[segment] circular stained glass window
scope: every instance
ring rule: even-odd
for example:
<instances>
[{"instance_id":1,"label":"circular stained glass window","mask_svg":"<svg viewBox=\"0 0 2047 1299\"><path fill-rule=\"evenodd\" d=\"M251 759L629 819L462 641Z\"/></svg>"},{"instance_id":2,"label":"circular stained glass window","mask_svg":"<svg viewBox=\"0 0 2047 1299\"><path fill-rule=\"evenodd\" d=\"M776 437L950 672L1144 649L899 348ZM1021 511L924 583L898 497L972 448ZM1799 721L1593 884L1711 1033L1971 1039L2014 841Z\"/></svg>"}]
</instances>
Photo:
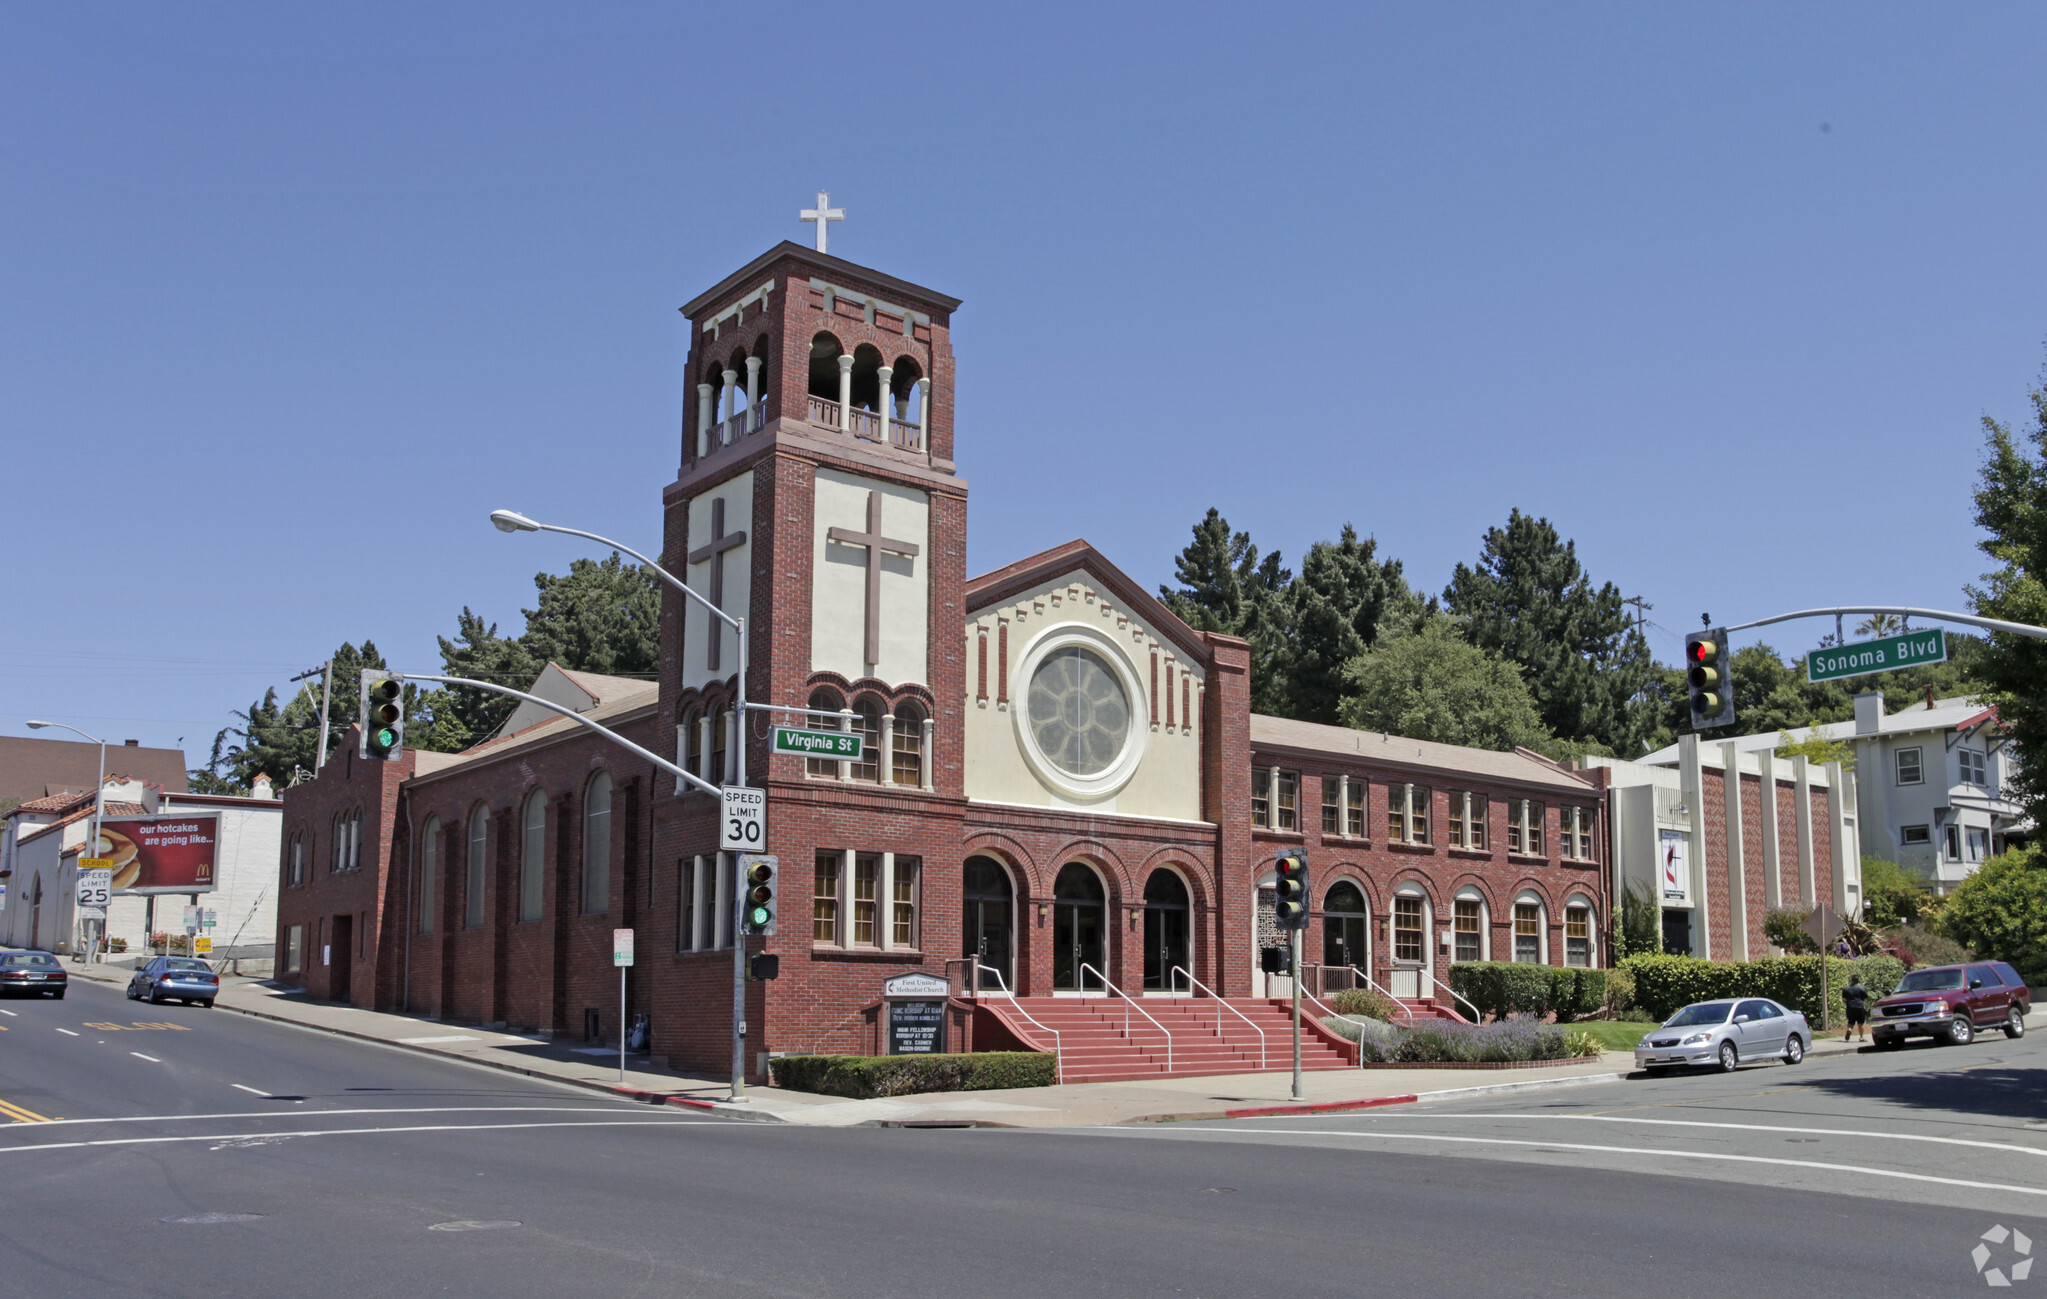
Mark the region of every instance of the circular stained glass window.
<instances>
[{"instance_id":1,"label":"circular stained glass window","mask_svg":"<svg viewBox=\"0 0 2047 1299\"><path fill-rule=\"evenodd\" d=\"M1028 688L1028 723L1037 747L1047 760L1073 776L1094 776L1114 764L1124 749L1131 728L1127 694L1114 671L1097 654L1076 646L1053 650L1038 665Z\"/></svg>"}]
</instances>

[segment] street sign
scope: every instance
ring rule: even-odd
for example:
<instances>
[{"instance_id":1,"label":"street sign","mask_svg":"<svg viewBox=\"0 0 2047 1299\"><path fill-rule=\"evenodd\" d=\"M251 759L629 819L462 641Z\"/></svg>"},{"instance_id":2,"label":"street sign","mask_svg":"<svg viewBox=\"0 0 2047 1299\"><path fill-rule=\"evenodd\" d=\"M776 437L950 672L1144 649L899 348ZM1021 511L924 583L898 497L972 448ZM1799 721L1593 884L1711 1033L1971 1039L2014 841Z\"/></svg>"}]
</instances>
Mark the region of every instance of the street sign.
<instances>
[{"instance_id":1,"label":"street sign","mask_svg":"<svg viewBox=\"0 0 2047 1299\"><path fill-rule=\"evenodd\" d=\"M105 908L110 902L112 883L112 870L108 868L81 869L78 878L77 905L82 908Z\"/></svg>"},{"instance_id":2,"label":"street sign","mask_svg":"<svg viewBox=\"0 0 2047 1299\"><path fill-rule=\"evenodd\" d=\"M777 725L773 730L773 750L778 753L786 753L833 760L859 760L863 754L863 740L859 733L802 729Z\"/></svg>"},{"instance_id":3,"label":"street sign","mask_svg":"<svg viewBox=\"0 0 2047 1299\"><path fill-rule=\"evenodd\" d=\"M81 872L90 871L111 871L117 865L114 858L81 858L77 867Z\"/></svg>"},{"instance_id":4,"label":"street sign","mask_svg":"<svg viewBox=\"0 0 2047 1299\"><path fill-rule=\"evenodd\" d=\"M722 797L719 844L720 850L739 851L759 851L765 843L765 791L750 787L725 785L721 787Z\"/></svg>"},{"instance_id":5,"label":"street sign","mask_svg":"<svg viewBox=\"0 0 2047 1299\"><path fill-rule=\"evenodd\" d=\"M194 940L194 949L196 954L203 955L210 954L212 949L213 941L210 936L202 936Z\"/></svg>"},{"instance_id":6,"label":"street sign","mask_svg":"<svg viewBox=\"0 0 2047 1299\"><path fill-rule=\"evenodd\" d=\"M78 909L77 915L83 919L96 919L103 920L106 916L106 909L102 907L83 906Z\"/></svg>"},{"instance_id":7,"label":"street sign","mask_svg":"<svg viewBox=\"0 0 2047 1299\"><path fill-rule=\"evenodd\" d=\"M183 908L183 928L188 935L196 933L199 928L203 913L203 908L196 906L189 905Z\"/></svg>"},{"instance_id":8,"label":"street sign","mask_svg":"<svg viewBox=\"0 0 2047 1299\"><path fill-rule=\"evenodd\" d=\"M1839 917L1825 903L1817 906L1802 926L1803 931L1824 949L1839 932L1841 925Z\"/></svg>"},{"instance_id":9,"label":"street sign","mask_svg":"<svg viewBox=\"0 0 2047 1299\"><path fill-rule=\"evenodd\" d=\"M634 965L634 930L629 928L613 929L613 961L615 966L627 967Z\"/></svg>"},{"instance_id":10,"label":"street sign","mask_svg":"<svg viewBox=\"0 0 2047 1299\"><path fill-rule=\"evenodd\" d=\"M1808 681L1814 683L1945 661L1948 657L1944 630L1936 628L1854 644L1813 650L1807 657Z\"/></svg>"}]
</instances>

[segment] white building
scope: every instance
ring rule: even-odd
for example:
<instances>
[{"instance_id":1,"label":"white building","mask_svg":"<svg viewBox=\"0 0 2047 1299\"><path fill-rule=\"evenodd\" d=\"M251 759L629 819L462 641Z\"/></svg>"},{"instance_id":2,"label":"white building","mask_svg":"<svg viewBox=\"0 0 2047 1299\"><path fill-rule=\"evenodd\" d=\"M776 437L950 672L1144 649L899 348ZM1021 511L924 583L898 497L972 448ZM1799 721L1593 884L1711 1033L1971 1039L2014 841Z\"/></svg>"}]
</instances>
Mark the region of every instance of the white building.
<instances>
[{"instance_id":1,"label":"white building","mask_svg":"<svg viewBox=\"0 0 2047 1299\"><path fill-rule=\"evenodd\" d=\"M1905 864L1943 894L1976 870L1989 857L2031 837L2032 826L2020 806L2002 795L2016 758L1994 710L1969 697L1918 702L1888 713L1881 690L1857 694L1855 719L1815 727L1822 737L1854 746L1857 819L1861 855ZM1786 739L1782 732L1769 732L1728 741L1744 754L1772 751ZM1674 745L1641 759L1642 765L1677 766L1680 746ZM1808 734L1802 727L1789 735L1795 739Z\"/></svg>"}]
</instances>

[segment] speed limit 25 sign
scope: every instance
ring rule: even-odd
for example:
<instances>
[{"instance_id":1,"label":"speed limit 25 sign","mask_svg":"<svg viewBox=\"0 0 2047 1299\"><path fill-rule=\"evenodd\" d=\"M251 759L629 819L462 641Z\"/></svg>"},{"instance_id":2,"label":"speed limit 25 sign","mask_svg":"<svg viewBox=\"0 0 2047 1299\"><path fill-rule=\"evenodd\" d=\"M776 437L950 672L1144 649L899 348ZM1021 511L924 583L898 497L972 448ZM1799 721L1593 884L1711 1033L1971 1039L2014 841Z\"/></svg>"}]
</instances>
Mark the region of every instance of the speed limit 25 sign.
<instances>
[{"instance_id":1,"label":"speed limit 25 sign","mask_svg":"<svg viewBox=\"0 0 2047 1299\"><path fill-rule=\"evenodd\" d=\"M725 785L721 787L722 799L719 842L720 850L760 852L765 842L765 790L749 787Z\"/></svg>"}]
</instances>

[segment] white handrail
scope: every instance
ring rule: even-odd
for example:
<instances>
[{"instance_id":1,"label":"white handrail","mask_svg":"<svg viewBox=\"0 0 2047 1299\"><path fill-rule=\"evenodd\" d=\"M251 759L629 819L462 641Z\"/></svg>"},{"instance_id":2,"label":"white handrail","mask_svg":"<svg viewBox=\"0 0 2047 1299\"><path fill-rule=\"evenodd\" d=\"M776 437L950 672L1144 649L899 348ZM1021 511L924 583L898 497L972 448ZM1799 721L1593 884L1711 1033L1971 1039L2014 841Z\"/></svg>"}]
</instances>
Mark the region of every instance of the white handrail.
<instances>
[{"instance_id":1,"label":"white handrail","mask_svg":"<svg viewBox=\"0 0 2047 1299\"><path fill-rule=\"evenodd\" d=\"M1124 1036L1130 1039L1129 1012L1135 1003L1128 994L1115 986L1103 973L1083 961L1078 967L1081 974L1094 973L1111 995L1123 997L1125 1002L1125 1015ZM1172 1036L1168 1030L1140 1006L1136 1010L1166 1037L1168 1057L1167 1073L1173 1072L1173 1049Z\"/></svg>"},{"instance_id":2,"label":"white handrail","mask_svg":"<svg viewBox=\"0 0 2047 1299\"><path fill-rule=\"evenodd\" d=\"M1414 1027L1414 1016L1412 1010L1391 993L1372 980L1370 976L1356 966L1347 966L1355 975L1398 1007L1406 1015L1409 1028Z\"/></svg>"},{"instance_id":3,"label":"white handrail","mask_svg":"<svg viewBox=\"0 0 2047 1299\"><path fill-rule=\"evenodd\" d=\"M1476 1006L1466 998L1456 992L1453 987L1436 975L1431 967L1430 974L1431 980L1434 984L1450 994L1455 1000L1463 1002L1473 1013L1472 1023L1476 1024L1483 1021L1483 1016Z\"/></svg>"},{"instance_id":4,"label":"white handrail","mask_svg":"<svg viewBox=\"0 0 2047 1299\"><path fill-rule=\"evenodd\" d=\"M1315 995L1308 993L1303 988L1302 997L1321 1009L1326 1018L1346 1018L1339 1015L1328 1005ZM1363 1040L1362 1028L1360 1031L1360 1037L1357 1043L1358 1049L1358 1064L1361 1069L1364 1063Z\"/></svg>"},{"instance_id":5,"label":"white handrail","mask_svg":"<svg viewBox=\"0 0 2047 1299\"><path fill-rule=\"evenodd\" d=\"M1175 965L1169 974L1169 988L1176 990L1178 981L1174 976L1184 974L1188 977L1191 988L1206 992L1218 1004L1217 1035L1221 1039L1221 1013L1224 1008L1240 1018L1258 1034L1261 1042L1260 1070L1266 1069L1266 1039L1263 1030L1246 1016L1193 976L1191 971Z\"/></svg>"},{"instance_id":6,"label":"white handrail","mask_svg":"<svg viewBox=\"0 0 2047 1299\"><path fill-rule=\"evenodd\" d=\"M981 964L976 960L976 969L994 975L998 986L1010 1000L1010 1005L1032 1025L1053 1037L1055 1045L1055 1082L1063 1083L1063 1052L1059 1032L1044 1025L1028 1012L1007 988L1006 982L998 969ZM1169 1039L1169 1060L1170 1056L1170 1043Z\"/></svg>"}]
</instances>

